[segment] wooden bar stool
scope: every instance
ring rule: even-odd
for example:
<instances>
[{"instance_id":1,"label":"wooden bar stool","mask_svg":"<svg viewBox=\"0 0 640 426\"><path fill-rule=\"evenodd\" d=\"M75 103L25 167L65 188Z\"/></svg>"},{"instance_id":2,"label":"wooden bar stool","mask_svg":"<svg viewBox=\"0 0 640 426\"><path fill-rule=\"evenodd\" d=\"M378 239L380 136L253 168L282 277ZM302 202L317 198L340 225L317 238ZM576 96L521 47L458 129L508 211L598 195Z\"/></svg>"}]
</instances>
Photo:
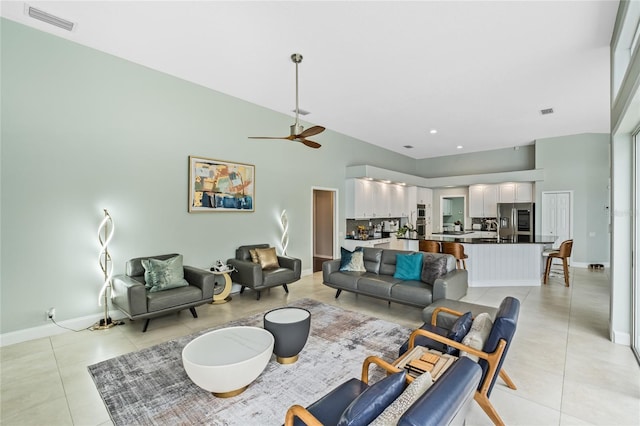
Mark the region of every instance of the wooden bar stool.
<instances>
[{"instance_id":1,"label":"wooden bar stool","mask_svg":"<svg viewBox=\"0 0 640 426\"><path fill-rule=\"evenodd\" d=\"M546 285L548 281L549 275L551 271L551 266L554 259L561 259L563 264L564 279L566 287L569 287L569 278L568 259L571 255L572 250L573 240L567 240L562 243L557 251L553 251L546 253L542 253L547 257L544 278L544 284Z\"/></svg>"},{"instance_id":2,"label":"wooden bar stool","mask_svg":"<svg viewBox=\"0 0 640 426\"><path fill-rule=\"evenodd\" d=\"M456 259L456 265L457 269L466 269L466 260L468 257L464 252L464 246L459 243L445 242L441 242L442 253L449 254L453 255ZM460 268L460 263L462 264L462 268Z\"/></svg>"},{"instance_id":3,"label":"wooden bar stool","mask_svg":"<svg viewBox=\"0 0 640 426\"><path fill-rule=\"evenodd\" d=\"M429 240L420 240L419 243L419 251L424 252L436 253L440 253L441 251L440 246L440 242L439 241Z\"/></svg>"}]
</instances>

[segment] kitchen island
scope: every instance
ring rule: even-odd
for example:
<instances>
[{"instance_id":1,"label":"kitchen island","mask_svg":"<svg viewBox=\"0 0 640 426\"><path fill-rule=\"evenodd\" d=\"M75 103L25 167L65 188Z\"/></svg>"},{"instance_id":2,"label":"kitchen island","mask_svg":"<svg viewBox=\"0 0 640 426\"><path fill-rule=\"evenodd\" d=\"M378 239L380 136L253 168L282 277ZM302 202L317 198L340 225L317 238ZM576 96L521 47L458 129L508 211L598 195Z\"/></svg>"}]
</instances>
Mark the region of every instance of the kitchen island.
<instances>
[{"instance_id":1,"label":"kitchen island","mask_svg":"<svg viewBox=\"0 0 640 426\"><path fill-rule=\"evenodd\" d=\"M466 262L469 275L469 286L473 287L524 286L540 286L545 266L542 251L554 244L555 238L547 236L519 236L519 238L467 238L463 235L432 235L425 239L461 243L468 258Z\"/></svg>"}]
</instances>

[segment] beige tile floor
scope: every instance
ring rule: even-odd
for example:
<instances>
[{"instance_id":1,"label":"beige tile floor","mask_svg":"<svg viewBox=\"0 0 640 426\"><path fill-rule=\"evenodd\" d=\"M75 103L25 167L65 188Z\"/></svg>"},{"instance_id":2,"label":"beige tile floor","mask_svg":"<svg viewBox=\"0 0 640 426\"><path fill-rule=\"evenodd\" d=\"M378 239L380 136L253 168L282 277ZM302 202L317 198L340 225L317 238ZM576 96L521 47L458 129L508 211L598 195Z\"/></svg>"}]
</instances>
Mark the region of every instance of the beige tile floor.
<instances>
[{"instance_id":1,"label":"beige tile floor","mask_svg":"<svg viewBox=\"0 0 640 426\"><path fill-rule=\"evenodd\" d=\"M519 388L514 392L498 381L490 398L507 425L640 425L640 369L629 347L616 345L608 341L608 318L609 304L607 272L574 269L572 273L572 287L565 288L560 278L552 278L549 285L540 287L470 288L466 300L496 307L505 295L516 296L522 303L517 332L505 364L506 370ZM232 302L222 305L206 305L198 308L199 319L193 319L188 311L153 320L147 332L141 333L142 322L130 322L107 331L68 333L1 348L0 425L111 425L109 416L86 369L88 365L248 315L265 311L300 298L308 297L349 309L354 309L411 327L421 325L421 310L344 292L338 300L334 299L334 291L321 284L321 275L317 273L291 285L288 297L280 287L264 292L261 301L256 301L253 292L233 296ZM473 403L467 421L468 425L492 425L477 404Z\"/></svg>"}]
</instances>

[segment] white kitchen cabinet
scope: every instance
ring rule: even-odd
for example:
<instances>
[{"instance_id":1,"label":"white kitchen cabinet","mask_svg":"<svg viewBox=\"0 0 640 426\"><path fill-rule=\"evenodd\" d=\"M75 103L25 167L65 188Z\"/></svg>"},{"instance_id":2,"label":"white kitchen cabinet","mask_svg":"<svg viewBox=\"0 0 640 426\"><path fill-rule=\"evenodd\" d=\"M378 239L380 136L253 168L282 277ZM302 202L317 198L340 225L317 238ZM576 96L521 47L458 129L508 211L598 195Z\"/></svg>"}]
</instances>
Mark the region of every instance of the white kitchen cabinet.
<instances>
[{"instance_id":1,"label":"white kitchen cabinet","mask_svg":"<svg viewBox=\"0 0 640 426\"><path fill-rule=\"evenodd\" d=\"M398 217L406 217L406 207L405 186L399 185L389 184L389 217L397 218Z\"/></svg>"},{"instance_id":2,"label":"white kitchen cabinet","mask_svg":"<svg viewBox=\"0 0 640 426\"><path fill-rule=\"evenodd\" d=\"M406 188L406 208L405 206L406 217L411 218L413 215L413 220L415 221L417 217L417 205L420 204L425 205L425 208L430 211L431 210L432 198L433 191L429 188L417 187L414 186Z\"/></svg>"},{"instance_id":3,"label":"white kitchen cabinet","mask_svg":"<svg viewBox=\"0 0 640 426\"><path fill-rule=\"evenodd\" d=\"M442 212L443 216L451 216L452 214L452 200L446 198L442 200L443 205L442 206Z\"/></svg>"},{"instance_id":4,"label":"white kitchen cabinet","mask_svg":"<svg viewBox=\"0 0 640 426\"><path fill-rule=\"evenodd\" d=\"M417 195L416 204L423 204L426 206L430 206L432 202L432 190L428 188L418 187L417 188Z\"/></svg>"},{"instance_id":5,"label":"white kitchen cabinet","mask_svg":"<svg viewBox=\"0 0 640 426\"><path fill-rule=\"evenodd\" d=\"M498 187L498 185L471 185L469 188L469 216L478 218L483 217L497 217Z\"/></svg>"},{"instance_id":6,"label":"white kitchen cabinet","mask_svg":"<svg viewBox=\"0 0 640 426\"><path fill-rule=\"evenodd\" d=\"M373 190L372 185L374 182L361 179L347 179L345 187L346 191L346 199L345 214L346 218L373 218Z\"/></svg>"},{"instance_id":7,"label":"white kitchen cabinet","mask_svg":"<svg viewBox=\"0 0 640 426\"><path fill-rule=\"evenodd\" d=\"M530 182L518 182L516 183L503 183L499 185L499 193L498 202L502 203L533 202L533 184Z\"/></svg>"},{"instance_id":8,"label":"white kitchen cabinet","mask_svg":"<svg viewBox=\"0 0 640 426\"><path fill-rule=\"evenodd\" d=\"M414 186L406 187L405 209L406 214L407 212L407 217L411 217L412 212L415 218L417 214L417 211L416 213L418 201L417 200L417 192L418 188Z\"/></svg>"},{"instance_id":9,"label":"white kitchen cabinet","mask_svg":"<svg viewBox=\"0 0 640 426\"><path fill-rule=\"evenodd\" d=\"M484 190L482 185L470 185L469 188L469 202L468 211L469 217L476 218L480 217L484 217Z\"/></svg>"},{"instance_id":10,"label":"white kitchen cabinet","mask_svg":"<svg viewBox=\"0 0 640 426\"><path fill-rule=\"evenodd\" d=\"M515 183L504 183L499 185L499 203L511 203L515 202Z\"/></svg>"},{"instance_id":11,"label":"white kitchen cabinet","mask_svg":"<svg viewBox=\"0 0 640 426\"><path fill-rule=\"evenodd\" d=\"M387 218L391 217L390 208L391 204L390 197L390 185L380 182L371 182L371 186L373 190L373 218Z\"/></svg>"},{"instance_id":12,"label":"white kitchen cabinet","mask_svg":"<svg viewBox=\"0 0 640 426\"><path fill-rule=\"evenodd\" d=\"M484 217L497 217L498 190L498 185L485 185L483 193L483 207Z\"/></svg>"},{"instance_id":13,"label":"white kitchen cabinet","mask_svg":"<svg viewBox=\"0 0 640 426\"><path fill-rule=\"evenodd\" d=\"M533 202L533 183L529 182L520 182L515 184L515 202Z\"/></svg>"}]
</instances>

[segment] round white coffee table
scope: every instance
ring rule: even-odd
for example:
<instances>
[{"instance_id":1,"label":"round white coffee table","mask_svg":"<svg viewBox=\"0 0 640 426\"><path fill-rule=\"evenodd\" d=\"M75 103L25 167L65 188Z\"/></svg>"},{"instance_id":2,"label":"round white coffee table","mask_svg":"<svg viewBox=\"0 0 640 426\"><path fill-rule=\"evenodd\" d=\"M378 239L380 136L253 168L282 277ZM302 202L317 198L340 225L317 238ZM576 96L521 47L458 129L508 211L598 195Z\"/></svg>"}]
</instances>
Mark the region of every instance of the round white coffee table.
<instances>
[{"instance_id":1,"label":"round white coffee table","mask_svg":"<svg viewBox=\"0 0 640 426\"><path fill-rule=\"evenodd\" d=\"M219 397L229 397L237 395L244 391L262 372L270 360L274 344L274 339L271 333L261 328L240 326L220 329L210 332L198 337L186 345L182 352L183 365L188 376L195 384Z\"/></svg>"}]
</instances>

